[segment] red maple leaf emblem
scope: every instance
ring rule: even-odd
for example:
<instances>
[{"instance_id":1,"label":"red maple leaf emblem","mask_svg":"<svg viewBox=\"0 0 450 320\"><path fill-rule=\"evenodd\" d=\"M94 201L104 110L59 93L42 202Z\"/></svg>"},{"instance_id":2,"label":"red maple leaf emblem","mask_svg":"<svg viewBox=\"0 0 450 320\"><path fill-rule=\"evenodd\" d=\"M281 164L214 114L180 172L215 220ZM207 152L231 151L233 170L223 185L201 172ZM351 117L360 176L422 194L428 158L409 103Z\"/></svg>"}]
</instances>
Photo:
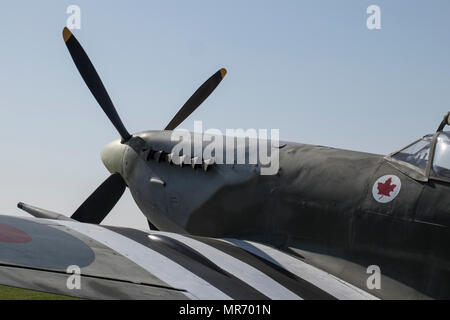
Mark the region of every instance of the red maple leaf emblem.
<instances>
[{"instance_id":1,"label":"red maple leaf emblem","mask_svg":"<svg viewBox=\"0 0 450 320\"><path fill-rule=\"evenodd\" d=\"M394 190L396 186L395 184L391 184L392 180L391 178L388 178L384 183L380 182L378 182L378 187L377 185L378 190L378 194L382 196L378 199L380 199L384 196L388 196L389 197L391 192L394 191Z\"/></svg>"}]
</instances>

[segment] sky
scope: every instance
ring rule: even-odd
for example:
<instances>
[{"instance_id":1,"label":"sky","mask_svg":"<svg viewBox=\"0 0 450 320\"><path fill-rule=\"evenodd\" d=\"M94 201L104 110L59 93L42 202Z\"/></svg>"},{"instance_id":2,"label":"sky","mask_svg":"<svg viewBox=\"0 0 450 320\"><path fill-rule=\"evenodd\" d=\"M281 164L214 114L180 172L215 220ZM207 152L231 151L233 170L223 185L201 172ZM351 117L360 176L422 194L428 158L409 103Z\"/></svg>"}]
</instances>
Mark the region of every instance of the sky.
<instances>
[{"instance_id":1,"label":"sky","mask_svg":"<svg viewBox=\"0 0 450 320\"><path fill-rule=\"evenodd\" d=\"M110 175L99 158L102 147L119 136L88 90L75 67L60 34L69 16L66 12L68 5L78 5L81 10L81 29L73 31L96 67L125 125L130 132L162 129L190 96L208 77L224 66L229 73L212 95L180 127L193 130L194 120L202 120L204 128L231 128L280 129L280 139L383 154L387 154L436 129L444 113L450 110L450 0L373 0L213 1L209 0L173 1L64 1L60 0L32 1L1 1L0 8L0 126L1 145L0 176L0 214L21 215L15 204L20 201L69 215ZM146 228L146 222L128 191L102 224ZM381 29L369 30L366 25L368 5L379 5L381 12Z\"/></svg>"}]
</instances>

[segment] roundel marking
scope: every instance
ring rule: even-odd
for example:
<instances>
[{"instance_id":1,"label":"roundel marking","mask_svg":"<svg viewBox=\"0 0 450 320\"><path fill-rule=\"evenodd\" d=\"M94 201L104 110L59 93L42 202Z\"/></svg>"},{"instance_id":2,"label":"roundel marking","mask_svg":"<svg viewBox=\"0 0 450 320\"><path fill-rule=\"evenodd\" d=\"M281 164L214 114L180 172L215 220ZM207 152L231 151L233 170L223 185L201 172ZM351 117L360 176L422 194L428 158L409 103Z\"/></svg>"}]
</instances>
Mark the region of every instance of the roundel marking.
<instances>
[{"instance_id":1,"label":"roundel marking","mask_svg":"<svg viewBox=\"0 0 450 320\"><path fill-rule=\"evenodd\" d=\"M0 262L4 263L38 268L60 270L66 271L67 267L71 265L76 265L81 268L89 265L95 261L95 253L89 246L80 239L69 233L48 225L31 220L9 216L0 216Z\"/></svg>"},{"instance_id":2,"label":"roundel marking","mask_svg":"<svg viewBox=\"0 0 450 320\"><path fill-rule=\"evenodd\" d=\"M387 203L395 199L399 193L401 188L401 180L395 175L384 175L376 180L373 186L372 191L373 196L376 201L380 203Z\"/></svg>"},{"instance_id":3,"label":"roundel marking","mask_svg":"<svg viewBox=\"0 0 450 320\"><path fill-rule=\"evenodd\" d=\"M30 236L26 233L14 227L4 223L0 223L0 242L11 243L26 243L31 241L32 240Z\"/></svg>"}]
</instances>

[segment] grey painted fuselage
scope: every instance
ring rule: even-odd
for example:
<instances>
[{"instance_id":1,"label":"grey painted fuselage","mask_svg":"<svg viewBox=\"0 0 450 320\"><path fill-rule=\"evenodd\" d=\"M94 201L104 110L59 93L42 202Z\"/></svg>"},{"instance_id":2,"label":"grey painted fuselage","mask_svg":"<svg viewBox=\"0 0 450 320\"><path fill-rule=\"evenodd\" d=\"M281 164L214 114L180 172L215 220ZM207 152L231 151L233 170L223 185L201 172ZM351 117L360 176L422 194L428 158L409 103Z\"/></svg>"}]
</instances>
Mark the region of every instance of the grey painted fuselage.
<instances>
[{"instance_id":1,"label":"grey painted fuselage","mask_svg":"<svg viewBox=\"0 0 450 320\"><path fill-rule=\"evenodd\" d=\"M109 170L121 173L137 204L148 220L161 230L213 237L251 239L270 244L307 259L312 263L361 287L366 287L368 265L379 265L383 277L382 288L373 293L383 298L450 298L450 277L448 245L450 238L448 227L450 223L450 186L439 182L421 182L413 179L381 155L343 150L326 147L292 143L281 144L279 151L279 169L276 175L260 175L260 166L253 164L214 164L207 166L175 165L167 158L176 142L170 140L171 131L149 131L134 135L124 146L117 141L105 149L120 159L120 163L110 164L111 155L102 159ZM395 173L401 180L402 188L397 197L389 203L379 203L372 197L372 187L378 177Z\"/></svg>"}]
</instances>

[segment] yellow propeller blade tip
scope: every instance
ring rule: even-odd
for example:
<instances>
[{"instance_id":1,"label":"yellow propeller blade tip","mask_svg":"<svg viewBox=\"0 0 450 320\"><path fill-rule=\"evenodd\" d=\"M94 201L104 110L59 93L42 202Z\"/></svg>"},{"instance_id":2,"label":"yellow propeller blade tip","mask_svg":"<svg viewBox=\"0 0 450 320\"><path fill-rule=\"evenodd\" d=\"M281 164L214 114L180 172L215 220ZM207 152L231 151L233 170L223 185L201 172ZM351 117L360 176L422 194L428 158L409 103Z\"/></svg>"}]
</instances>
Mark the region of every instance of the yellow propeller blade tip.
<instances>
[{"instance_id":1,"label":"yellow propeller blade tip","mask_svg":"<svg viewBox=\"0 0 450 320\"><path fill-rule=\"evenodd\" d=\"M225 68L221 68L223 69L220 69L221 77L224 78L227 72Z\"/></svg>"},{"instance_id":2,"label":"yellow propeller blade tip","mask_svg":"<svg viewBox=\"0 0 450 320\"><path fill-rule=\"evenodd\" d=\"M67 42L68 40L72 35L71 31L66 27L64 27L63 32L63 36L64 42Z\"/></svg>"}]
</instances>

